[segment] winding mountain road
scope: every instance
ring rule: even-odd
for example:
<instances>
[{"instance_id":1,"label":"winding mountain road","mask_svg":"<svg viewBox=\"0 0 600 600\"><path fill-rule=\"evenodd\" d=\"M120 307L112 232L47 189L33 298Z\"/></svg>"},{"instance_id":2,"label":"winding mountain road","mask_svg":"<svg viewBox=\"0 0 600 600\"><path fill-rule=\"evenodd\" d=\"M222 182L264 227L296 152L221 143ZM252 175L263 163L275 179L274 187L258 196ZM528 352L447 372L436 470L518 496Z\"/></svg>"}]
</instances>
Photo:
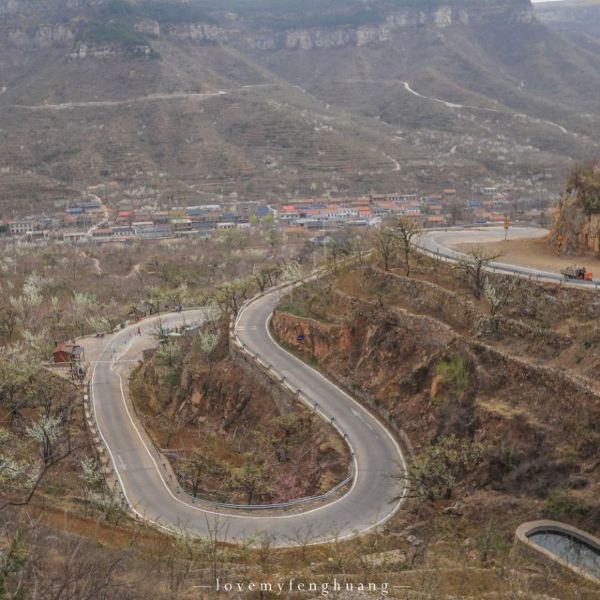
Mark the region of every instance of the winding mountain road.
<instances>
[{"instance_id":1,"label":"winding mountain road","mask_svg":"<svg viewBox=\"0 0 600 600\"><path fill-rule=\"evenodd\" d=\"M400 508L406 490L401 482L390 477L406 465L400 447L387 428L351 397L315 370L286 351L272 339L268 325L273 309L280 300L281 291L272 291L244 306L236 320L235 333L240 343L274 369L295 390L302 390L303 398L333 421L337 429L345 433L354 453L354 479L349 490L333 500L311 505L306 509L255 511L245 511L217 508L213 505L193 500L180 489L164 465L164 460L154 449L133 411L126 389L127 373L131 364L139 358L142 350L156 344L154 333L159 318L148 319L141 324L141 335L137 334L137 324L115 333L99 347L97 339L88 340L87 355L93 365L91 380L91 399L97 426L128 504L139 517L170 530L184 530L195 535L206 535L217 528L228 541L240 541L267 534L275 545L313 544L341 539L367 531L386 521ZM195 310L161 316L162 326L171 327L185 322L202 321L202 310Z\"/></svg>"},{"instance_id":2,"label":"winding mountain road","mask_svg":"<svg viewBox=\"0 0 600 600\"><path fill-rule=\"evenodd\" d=\"M272 338L269 327L272 312L288 289L282 288L264 293L243 306L234 325L235 341L257 360L274 371L294 391L300 390L304 403L314 407L345 435L353 453L354 479L349 489L331 501L314 503L305 508L256 510L252 511L220 507L190 498L177 484L164 458L154 448L131 407L126 384L129 368L140 358L142 350L156 345L155 332L159 318L165 327L202 322L204 312L200 309L148 318L139 326L133 325L101 340L90 338L85 343L87 355L93 366L91 381L91 400L97 426L128 504L139 517L171 531L185 531L191 534L205 536L218 530L220 539L239 542L267 535L277 546L321 543L346 538L369 530L385 522L401 508L406 489L400 481L389 476L406 466L400 446L386 427L349 395L318 372L285 350ZM435 231L422 234L417 243L422 251L439 254L449 260L458 260L462 255L450 246L466 242L491 242L504 238L503 228L482 228L478 229ZM555 283L562 278L559 274L494 262L491 269ZM511 239L539 237L546 234L545 230L513 227L511 231Z\"/></svg>"},{"instance_id":3,"label":"winding mountain road","mask_svg":"<svg viewBox=\"0 0 600 600\"><path fill-rule=\"evenodd\" d=\"M464 109L498 114L502 115L506 114L515 119L526 120L540 124L544 124L559 129L562 133L567 134L571 133L563 126L552 121L530 116L526 114L517 112L511 112L509 109L503 110L485 107L455 103L434 97L427 96L420 93L413 89L407 81L402 82L406 91L415 96L421 99L427 100L438 103L450 108Z\"/></svg>"},{"instance_id":4,"label":"winding mountain road","mask_svg":"<svg viewBox=\"0 0 600 600\"><path fill-rule=\"evenodd\" d=\"M447 260L456 261L466 256L452 247L466 243L475 243L482 244L503 241L505 233L503 227L482 227L480 228L437 230L423 233L416 242L417 247L428 253L436 254ZM495 261L489 264L488 270L499 272L526 278L533 278L539 281L554 283L564 282L564 277L559 273ZM531 227L510 227L510 240L539 238L548 235L548 230ZM570 286L592 289L600 284L600 279L596 279L591 282L579 282L571 280L566 283Z\"/></svg>"}]
</instances>

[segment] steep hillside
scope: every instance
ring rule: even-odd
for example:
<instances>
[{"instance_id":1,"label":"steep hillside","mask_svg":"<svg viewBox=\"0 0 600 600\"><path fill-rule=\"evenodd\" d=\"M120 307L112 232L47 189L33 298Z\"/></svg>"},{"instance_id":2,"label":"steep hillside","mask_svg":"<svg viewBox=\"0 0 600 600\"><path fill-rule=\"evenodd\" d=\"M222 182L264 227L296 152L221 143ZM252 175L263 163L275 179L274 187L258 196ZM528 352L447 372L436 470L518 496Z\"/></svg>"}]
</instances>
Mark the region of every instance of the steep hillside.
<instances>
[{"instance_id":1,"label":"steep hillside","mask_svg":"<svg viewBox=\"0 0 600 600\"><path fill-rule=\"evenodd\" d=\"M448 184L468 189L486 182L511 183L539 195L556 192L567 162L596 154L600 125L594 91L600 87L600 59L536 21L528 0L454 0L429 2L426 9L412 0L333 0L325 4L262 1L223 0L217 8L209 2L94 0L0 1L0 126L7 141L0 150L0 195L6 208L27 195L15 191L15 180L34 190L55 181L56 190L107 183L115 199L126 195L160 200L173 196L176 202L235 193L255 198L349 190L356 193L397 189L435 189Z\"/></svg>"},{"instance_id":2,"label":"steep hillside","mask_svg":"<svg viewBox=\"0 0 600 600\"><path fill-rule=\"evenodd\" d=\"M566 182L565 189L558 206L558 212L551 241L555 247L560 241L561 251L567 253L579 253L593 252L597 255L600 254L600 160L583 165L578 165L573 168Z\"/></svg>"},{"instance_id":3,"label":"steep hillside","mask_svg":"<svg viewBox=\"0 0 600 600\"><path fill-rule=\"evenodd\" d=\"M413 531L424 541L421 568L436 561L431 578L443 577L438 567L474 566L475 554L446 554L453 536L469 549L468 532L485 533L487 542L477 548L494 548L491 562L485 550L476 566L484 571L508 558L515 528L523 521L550 518L574 524L594 533L598 533L600 475L598 458L600 378L598 367L598 299L593 293L494 276L486 281L498 294L507 294L506 305L497 312L470 294L468 278L460 268L449 268L422 257L414 260L413 279L401 275L402 261L398 256L386 272L376 262L341 270L329 280L311 283L296 291L293 302L284 302L274 314L273 328L278 338L362 401L410 442L413 453L408 479L419 520ZM563 580L564 574L553 573L528 557L511 564L514 580L521 580L518 573L543 572L550 587ZM487 598L483 590L465 589L476 581L472 575L457 597ZM596 597L597 590L585 590L584 580L575 583L576 595ZM569 598L569 591L545 591L552 598ZM496 582L499 597L506 597L506 582Z\"/></svg>"},{"instance_id":4,"label":"steep hillside","mask_svg":"<svg viewBox=\"0 0 600 600\"><path fill-rule=\"evenodd\" d=\"M545 2L536 4L535 9L536 17L541 21L570 39L574 43L578 44L582 47L600 55L600 2L596 0L564 0L560 2Z\"/></svg>"}]
</instances>

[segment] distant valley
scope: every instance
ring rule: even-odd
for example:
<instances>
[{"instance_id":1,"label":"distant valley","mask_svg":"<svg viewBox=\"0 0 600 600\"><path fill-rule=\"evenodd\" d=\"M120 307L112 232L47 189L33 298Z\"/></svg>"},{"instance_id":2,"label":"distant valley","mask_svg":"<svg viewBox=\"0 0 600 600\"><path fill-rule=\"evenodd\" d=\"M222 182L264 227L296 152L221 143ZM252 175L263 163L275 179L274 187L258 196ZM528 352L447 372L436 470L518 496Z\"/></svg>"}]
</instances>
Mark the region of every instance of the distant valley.
<instances>
[{"instance_id":1,"label":"distant valley","mask_svg":"<svg viewBox=\"0 0 600 600\"><path fill-rule=\"evenodd\" d=\"M293 2L223 0L220 4L110 0L52 0L48 2L0 0L0 125L4 142L0 148L0 212L27 212L35 206L62 206L91 186L109 201L153 202L181 204L239 197L257 199L396 191L429 191L448 184L465 192L477 186L501 184L521 188L525 197L556 195L569 162L597 155L600 129L597 94L600 84L600 55L591 26L583 42L570 33L571 13L543 5L534 10L527 0L452 0L423 4L408 0L355 1L307 2L301 12ZM588 11L598 11L597 3L581 8L583 20Z\"/></svg>"}]
</instances>

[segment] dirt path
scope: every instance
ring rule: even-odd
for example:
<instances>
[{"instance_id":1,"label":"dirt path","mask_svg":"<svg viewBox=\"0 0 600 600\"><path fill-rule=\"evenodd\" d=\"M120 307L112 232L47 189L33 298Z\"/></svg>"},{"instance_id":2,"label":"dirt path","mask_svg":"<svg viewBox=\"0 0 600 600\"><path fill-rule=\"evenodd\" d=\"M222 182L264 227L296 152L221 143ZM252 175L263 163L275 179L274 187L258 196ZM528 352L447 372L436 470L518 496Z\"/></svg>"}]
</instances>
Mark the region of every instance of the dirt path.
<instances>
[{"instance_id":1,"label":"dirt path","mask_svg":"<svg viewBox=\"0 0 600 600\"><path fill-rule=\"evenodd\" d=\"M249 88L267 86L272 84L254 84L228 90L221 90L203 93L181 92L176 92L168 94L152 94L135 98L120 100L105 100L81 102L69 102L54 104L28 105L8 105L7 108L19 108L31 111L52 110L60 111L81 108L89 108L125 106L139 103L185 99L194 99L205 100L222 96Z\"/></svg>"},{"instance_id":2,"label":"dirt path","mask_svg":"<svg viewBox=\"0 0 600 600\"><path fill-rule=\"evenodd\" d=\"M466 105L450 102L437 98L424 95L412 89L408 82L401 82L406 90L413 95L420 98L443 104L447 107L452 108L475 110L499 114L510 114L514 119L528 120L540 124L545 124L559 129L562 133L567 134L571 133L563 126L551 121L529 116L523 113L512 113L506 110L495 109L487 107L480 107L472 105Z\"/></svg>"},{"instance_id":3,"label":"dirt path","mask_svg":"<svg viewBox=\"0 0 600 600\"><path fill-rule=\"evenodd\" d=\"M94 273L100 277L105 276L123 280L129 279L135 276L141 270L142 266L139 262L132 265L127 273L121 274L111 273L103 270L100 258L87 253L86 251L81 251L81 255L83 258L92 262L92 266Z\"/></svg>"},{"instance_id":4,"label":"dirt path","mask_svg":"<svg viewBox=\"0 0 600 600\"><path fill-rule=\"evenodd\" d=\"M93 263L94 267L94 270L96 274L100 275L104 274L100 264L100 260L96 257L92 257L91 259Z\"/></svg>"}]
</instances>

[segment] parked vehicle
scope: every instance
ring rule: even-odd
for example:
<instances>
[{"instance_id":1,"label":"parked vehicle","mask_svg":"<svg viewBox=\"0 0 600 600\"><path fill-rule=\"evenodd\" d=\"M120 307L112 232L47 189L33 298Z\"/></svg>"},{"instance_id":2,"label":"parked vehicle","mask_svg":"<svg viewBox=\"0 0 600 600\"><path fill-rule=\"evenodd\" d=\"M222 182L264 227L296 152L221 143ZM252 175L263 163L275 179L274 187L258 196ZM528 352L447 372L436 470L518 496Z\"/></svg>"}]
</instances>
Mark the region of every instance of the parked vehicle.
<instances>
[{"instance_id":1,"label":"parked vehicle","mask_svg":"<svg viewBox=\"0 0 600 600\"><path fill-rule=\"evenodd\" d=\"M585 267L574 266L570 266L560 272L566 279L572 279L584 281L592 281L592 274L589 270L588 272Z\"/></svg>"}]
</instances>

